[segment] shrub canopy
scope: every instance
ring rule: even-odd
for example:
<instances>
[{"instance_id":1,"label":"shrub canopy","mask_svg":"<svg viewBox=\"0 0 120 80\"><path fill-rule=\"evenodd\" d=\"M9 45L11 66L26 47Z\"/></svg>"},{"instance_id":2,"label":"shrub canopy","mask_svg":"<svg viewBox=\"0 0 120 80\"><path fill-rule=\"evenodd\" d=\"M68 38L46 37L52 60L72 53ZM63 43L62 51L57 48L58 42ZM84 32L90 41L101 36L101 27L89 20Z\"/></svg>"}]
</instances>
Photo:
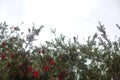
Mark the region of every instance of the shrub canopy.
<instances>
[{"instance_id":1,"label":"shrub canopy","mask_svg":"<svg viewBox=\"0 0 120 80\"><path fill-rule=\"evenodd\" d=\"M32 45L35 40L35 36L39 35L40 32L43 27L44 26L39 26L41 27L37 29L33 26L30 30L30 27L28 30L28 34L25 36L23 35L24 33L20 31L19 27L9 26L5 22L0 24L0 75L0 80L118 80L120 79L119 74L120 76L120 38L118 38L114 41L111 41L108 37L104 27L100 22L98 27L97 27L101 34L95 33L93 36L89 37L85 44L83 44L79 42L77 37L73 37L73 39L69 39L66 43L66 37L63 35L57 36L55 35L55 39L48 41L47 40L45 44L39 44L39 46ZM53 34L55 34L55 31L53 29ZM115 25L119 28L120 29L119 25Z\"/></svg>"}]
</instances>

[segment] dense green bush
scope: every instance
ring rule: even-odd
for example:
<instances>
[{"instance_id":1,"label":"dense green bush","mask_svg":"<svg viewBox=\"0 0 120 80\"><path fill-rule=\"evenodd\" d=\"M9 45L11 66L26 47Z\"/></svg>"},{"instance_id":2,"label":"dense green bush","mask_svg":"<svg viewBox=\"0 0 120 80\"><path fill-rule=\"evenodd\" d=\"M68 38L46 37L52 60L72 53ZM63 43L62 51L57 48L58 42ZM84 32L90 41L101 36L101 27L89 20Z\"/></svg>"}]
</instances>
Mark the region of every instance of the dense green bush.
<instances>
[{"instance_id":1,"label":"dense green bush","mask_svg":"<svg viewBox=\"0 0 120 80\"><path fill-rule=\"evenodd\" d=\"M66 37L62 35L58 36L56 36L54 29L51 33L55 34L55 39L48 41L43 45L44 44L39 44L39 46L32 45L35 39L34 37L37 36L43 27L43 26L37 29L33 26L32 29L28 29L28 35L26 36L23 35L24 33L20 31L19 27L9 26L5 23L5 22L0 24L0 52L0 80L120 80L119 76L120 74L120 38L116 39L116 41L111 41L107 36L104 26L100 23L99 22L98 30L99 30L101 34L95 33L93 36L89 37L85 44L83 44L79 42L77 37L73 37L73 39L68 39L70 40L66 41ZM119 28L120 28L118 24L117 26Z\"/></svg>"}]
</instances>

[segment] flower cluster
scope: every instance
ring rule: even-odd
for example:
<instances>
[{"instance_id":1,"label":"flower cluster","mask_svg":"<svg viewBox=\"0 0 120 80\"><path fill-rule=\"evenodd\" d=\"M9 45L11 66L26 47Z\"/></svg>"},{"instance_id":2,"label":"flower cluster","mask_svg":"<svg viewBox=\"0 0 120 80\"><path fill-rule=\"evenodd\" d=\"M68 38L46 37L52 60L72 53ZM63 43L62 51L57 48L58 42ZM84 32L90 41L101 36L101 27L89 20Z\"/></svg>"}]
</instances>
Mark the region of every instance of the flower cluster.
<instances>
[{"instance_id":1,"label":"flower cluster","mask_svg":"<svg viewBox=\"0 0 120 80\"><path fill-rule=\"evenodd\" d=\"M23 34L20 30L18 26L14 27L16 26L9 27L5 22L0 24L0 75L0 80L120 80L119 75L120 77L120 47L120 38L116 39L116 41L110 41L107 36L104 26L100 22L98 28L98 29L101 33L100 35L96 33L91 37L88 37L88 39L85 44L80 44L77 37L74 36L72 40L70 39L67 41L65 41L65 36L61 35L58 38L55 33L56 31L53 30L52 33L55 34L55 39L48 41L43 45L44 44L39 44L39 46L36 46L33 44L35 40L36 42L35 36L39 36L39 33L43 27L43 26L37 29L33 26L32 29L28 29L28 34ZM120 30L120 27L117 23L117 26Z\"/></svg>"},{"instance_id":2,"label":"flower cluster","mask_svg":"<svg viewBox=\"0 0 120 80\"><path fill-rule=\"evenodd\" d=\"M37 34L37 37L39 33L43 27L42 25L39 29L35 29L34 26L32 29L28 29L29 34L27 35L26 39L21 37L23 36L23 34L19 34L20 29L18 28L20 27L13 27L15 26L10 27L4 23L2 24L0 24L0 32L7 32L5 33L7 34L3 33L0 36L3 36L4 38L5 39L1 38L0 47L1 48L0 51L0 72L4 73L2 74L0 74L0 79L3 80L7 79L14 80L18 79L23 80L21 79L29 80L27 79L31 80L36 79L34 80L41 79L51 79L55 80L54 79L62 80L64 77L62 73L63 70L67 68L65 67L63 67L66 66L68 65L65 63L61 63L62 60L60 62L59 55L56 55L55 57L55 53L57 54L57 52L53 52L51 53L47 47L43 47L43 45L38 47L34 47L34 45L30 45L34 42L34 39ZM64 66L61 66L60 66L61 64ZM24 44L25 46L25 47L23 46Z\"/></svg>"}]
</instances>

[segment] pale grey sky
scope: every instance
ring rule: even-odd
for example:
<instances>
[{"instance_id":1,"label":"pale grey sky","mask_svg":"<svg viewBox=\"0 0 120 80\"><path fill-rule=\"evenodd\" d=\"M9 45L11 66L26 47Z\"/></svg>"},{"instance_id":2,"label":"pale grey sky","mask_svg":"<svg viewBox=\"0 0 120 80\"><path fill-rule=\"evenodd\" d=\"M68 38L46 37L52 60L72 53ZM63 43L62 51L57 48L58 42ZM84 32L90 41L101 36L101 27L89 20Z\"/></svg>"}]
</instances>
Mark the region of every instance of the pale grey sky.
<instances>
[{"instance_id":1,"label":"pale grey sky","mask_svg":"<svg viewBox=\"0 0 120 80\"><path fill-rule=\"evenodd\" d=\"M37 28L38 27L41 25L44 25L45 27L42 31L39 38L41 42L42 41L51 39L52 35L51 33L50 35L50 28L55 28L57 29L57 33L59 34L61 33L69 37L79 35L79 38L84 39L82 38L86 38L96 32L97 30L98 21L101 21L106 27L111 38L114 38L114 34L118 34L118 31L115 25L116 23L120 24L120 4L120 0L0 0L0 22L7 21L8 24L13 25L20 25L20 23L24 21L24 25L20 27L24 30L28 29L26 28L32 26L32 22L34 22Z\"/></svg>"}]
</instances>

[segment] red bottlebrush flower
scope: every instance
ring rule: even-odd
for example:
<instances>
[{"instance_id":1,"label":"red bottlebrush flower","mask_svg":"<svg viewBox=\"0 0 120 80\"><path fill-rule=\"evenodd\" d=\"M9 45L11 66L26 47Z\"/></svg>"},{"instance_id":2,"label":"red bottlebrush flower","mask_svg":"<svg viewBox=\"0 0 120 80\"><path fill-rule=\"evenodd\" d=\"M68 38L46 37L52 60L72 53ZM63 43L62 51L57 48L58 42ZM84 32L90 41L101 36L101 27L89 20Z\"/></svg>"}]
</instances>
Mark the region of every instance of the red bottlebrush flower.
<instances>
[{"instance_id":1,"label":"red bottlebrush flower","mask_svg":"<svg viewBox=\"0 0 120 80\"><path fill-rule=\"evenodd\" d=\"M2 42L2 47L5 47L6 45L6 43L4 42Z\"/></svg>"},{"instance_id":2,"label":"red bottlebrush flower","mask_svg":"<svg viewBox=\"0 0 120 80\"><path fill-rule=\"evenodd\" d=\"M29 72L32 72L33 68L32 66L28 66L27 68Z\"/></svg>"},{"instance_id":3,"label":"red bottlebrush flower","mask_svg":"<svg viewBox=\"0 0 120 80\"><path fill-rule=\"evenodd\" d=\"M18 67L21 69L23 66L23 64L19 64Z\"/></svg>"},{"instance_id":4,"label":"red bottlebrush flower","mask_svg":"<svg viewBox=\"0 0 120 80\"><path fill-rule=\"evenodd\" d=\"M32 74L34 78L38 78L39 76L39 71L35 70L35 72L34 70Z\"/></svg>"},{"instance_id":5,"label":"red bottlebrush flower","mask_svg":"<svg viewBox=\"0 0 120 80\"><path fill-rule=\"evenodd\" d=\"M61 73L60 71L60 74L65 75L66 73L66 71L64 69Z\"/></svg>"},{"instance_id":6,"label":"red bottlebrush flower","mask_svg":"<svg viewBox=\"0 0 120 80\"><path fill-rule=\"evenodd\" d=\"M2 54L1 57L1 59L5 59L6 58L6 54Z\"/></svg>"},{"instance_id":7,"label":"red bottlebrush flower","mask_svg":"<svg viewBox=\"0 0 120 80\"><path fill-rule=\"evenodd\" d=\"M42 50L41 53L44 54L45 54L45 50Z\"/></svg>"},{"instance_id":8,"label":"red bottlebrush flower","mask_svg":"<svg viewBox=\"0 0 120 80\"><path fill-rule=\"evenodd\" d=\"M63 80L63 78L66 73L66 71L64 71L60 72L60 74L58 76L58 80Z\"/></svg>"},{"instance_id":9,"label":"red bottlebrush flower","mask_svg":"<svg viewBox=\"0 0 120 80\"><path fill-rule=\"evenodd\" d=\"M51 65L55 65L56 64L54 60L53 59L49 61L50 66Z\"/></svg>"},{"instance_id":10,"label":"red bottlebrush flower","mask_svg":"<svg viewBox=\"0 0 120 80\"><path fill-rule=\"evenodd\" d=\"M12 52L10 55L11 58L14 58L14 54Z\"/></svg>"},{"instance_id":11,"label":"red bottlebrush flower","mask_svg":"<svg viewBox=\"0 0 120 80\"><path fill-rule=\"evenodd\" d=\"M49 71L50 69L48 65L44 66L44 71Z\"/></svg>"},{"instance_id":12,"label":"red bottlebrush flower","mask_svg":"<svg viewBox=\"0 0 120 80\"><path fill-rule=\"evenodd\" d=\"M63 80L63 76L62 75L58 75L58 80Z\"/></svg>"},{"instance_id":13,"label":"red bottlebrush flower","mask_svg":"<svg viewBox=\"0 0 120 80\"><path fill-rule=\"evenodd\" d=\"M17 30L17 27L14 27L14 30Z\"/></svg>"}]
</instances>

